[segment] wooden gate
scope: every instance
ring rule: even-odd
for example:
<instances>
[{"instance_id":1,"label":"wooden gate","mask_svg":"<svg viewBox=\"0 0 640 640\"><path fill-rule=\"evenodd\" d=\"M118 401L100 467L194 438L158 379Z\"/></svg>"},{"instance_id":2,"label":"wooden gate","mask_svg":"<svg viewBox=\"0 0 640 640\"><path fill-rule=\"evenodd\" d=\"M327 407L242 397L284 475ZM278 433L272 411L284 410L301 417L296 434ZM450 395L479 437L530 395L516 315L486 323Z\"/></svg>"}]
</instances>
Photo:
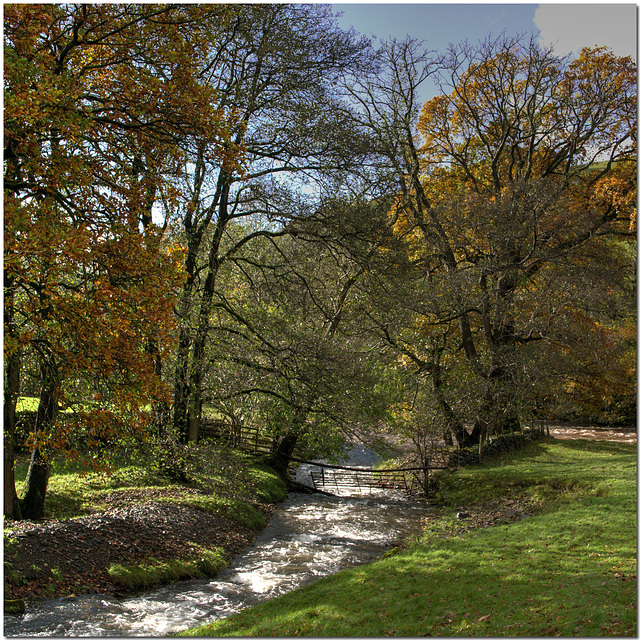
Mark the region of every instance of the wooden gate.
<instances>
[{"instance_id":1,"label":"wooden gate","mask_svg":"<svg viewBox=\"0 0 640 640\"><path fill-rule=\"evenodd\" d=\"M199 432L199 439L210 438L223 441L230 446L236 448L256 454L265 454L270 452L272 440L269 437L262 435L257 427L250 427L243 425L233 424L220 420L203 420Z\"/></svg>"}]
</instances>

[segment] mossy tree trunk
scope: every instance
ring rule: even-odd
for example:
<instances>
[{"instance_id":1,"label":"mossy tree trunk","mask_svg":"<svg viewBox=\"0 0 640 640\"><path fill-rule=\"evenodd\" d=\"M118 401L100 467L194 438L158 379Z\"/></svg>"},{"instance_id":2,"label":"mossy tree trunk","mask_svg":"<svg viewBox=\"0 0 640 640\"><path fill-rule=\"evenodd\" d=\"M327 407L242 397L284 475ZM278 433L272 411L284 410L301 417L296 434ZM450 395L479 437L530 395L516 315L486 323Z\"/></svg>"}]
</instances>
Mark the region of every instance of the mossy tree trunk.
<instances>
[{"instance_id":1,"label":"mossy tree trunk","mask_svg":"<svg viewBox=\"0 0 640 640\"><path fill-rule=\"evenodd\" d=\"M7 519L20 519L21 515L19 503L15 487L15 472L14 441L16 414L16 408L19 390L21 358L19 350L16 349L6 360L6 380L4 392L4 409L3 413L4 421L4 514Z\"/></svg>"}]
</instances>

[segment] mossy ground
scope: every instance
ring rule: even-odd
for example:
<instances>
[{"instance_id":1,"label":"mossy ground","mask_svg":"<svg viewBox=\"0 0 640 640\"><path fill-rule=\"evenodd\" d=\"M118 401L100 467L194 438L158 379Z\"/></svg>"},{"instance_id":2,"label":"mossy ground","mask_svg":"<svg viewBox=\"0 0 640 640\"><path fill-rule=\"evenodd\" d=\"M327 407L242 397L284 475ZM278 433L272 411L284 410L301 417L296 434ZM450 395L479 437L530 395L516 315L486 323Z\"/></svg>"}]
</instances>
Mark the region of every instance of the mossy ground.
<instances>
[{"instance_id":1,"label":"mossy ground","mask_svg":"<svg viewBox=\"0 0 640 640\"><path fill-rule=\"evenodd\" d=\"M286 498L286 486L275 474L252 459L237 452L209 449L209 464L201 466L189 486L173 482L146 464L119 463L108 473L84 473L73 465L57 464L51 477L45 509L47 519L42 522L5 522L4 550L5 598L15 599L57 596L90 592L124 592L135 591L182 579L212 575L234 555L252 542L255 532L265 526L271 503ZM18 491L24 477L26 464L17 467Z\"/></svg>"}]
</instances>

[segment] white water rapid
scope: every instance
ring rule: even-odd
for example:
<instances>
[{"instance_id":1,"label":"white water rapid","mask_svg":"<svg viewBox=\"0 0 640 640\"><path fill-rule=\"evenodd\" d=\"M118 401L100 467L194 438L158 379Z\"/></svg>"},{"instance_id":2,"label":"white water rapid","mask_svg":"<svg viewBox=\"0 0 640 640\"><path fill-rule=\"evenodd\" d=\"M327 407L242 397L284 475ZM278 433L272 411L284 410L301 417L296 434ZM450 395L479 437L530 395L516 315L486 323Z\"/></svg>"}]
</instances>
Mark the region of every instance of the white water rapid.
<instances>
[{"instance_id":1,"label":"white water rapid","mask_svg":"<svg viewBox=\"0 0 640 640\"><path fill-rule=\"evenodd\" d=\"M211 579L187 581L170 585L123 600L97 595L56 599L28 605L24 616L4 616L4 635L8 637L60 636L126 636L159 637L221 618L350 566L371 562L381 557L398 538L418 530L420 517L428 510L426 505L399 494L378 491L369 495L335 496L293 494L277 508L267 528L258 534L255 544L236 557L230 565ZM360 449L349 457L348 464L363 465L371 463L370 454ZM297 477L303 481L308 469L301 467Z\"/></svg>"}]
</instances>

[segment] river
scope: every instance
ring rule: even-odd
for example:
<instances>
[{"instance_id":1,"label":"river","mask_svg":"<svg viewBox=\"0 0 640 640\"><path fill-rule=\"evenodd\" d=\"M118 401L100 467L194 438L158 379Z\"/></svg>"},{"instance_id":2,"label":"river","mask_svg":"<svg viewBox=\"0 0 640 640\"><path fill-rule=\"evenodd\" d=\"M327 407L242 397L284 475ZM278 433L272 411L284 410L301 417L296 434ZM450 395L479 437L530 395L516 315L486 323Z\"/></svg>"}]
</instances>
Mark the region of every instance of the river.
<instances>
[{"instance_id":1,"label":"river","mask_svg":"<svg viewBox=\"0 0 640 640\"><path fill-rule=\"evenodd\" d=\"M162 636L224 617L345 568L378 560L398 538L418 531L428 506L398 493L375 491L369 494L336 496L292 494L276 509L268 525L257 537L255 542L213 578L176 583L123 600L101 595L88 595L29 603L24 616L4 616L4 635L8 637L60 636ZM374 454L355 447L346 461L349 465L366 466L375 461ZM309 470L303 465L298 470L298 478L304 482Z\"/></svg>"}]
</instances>

